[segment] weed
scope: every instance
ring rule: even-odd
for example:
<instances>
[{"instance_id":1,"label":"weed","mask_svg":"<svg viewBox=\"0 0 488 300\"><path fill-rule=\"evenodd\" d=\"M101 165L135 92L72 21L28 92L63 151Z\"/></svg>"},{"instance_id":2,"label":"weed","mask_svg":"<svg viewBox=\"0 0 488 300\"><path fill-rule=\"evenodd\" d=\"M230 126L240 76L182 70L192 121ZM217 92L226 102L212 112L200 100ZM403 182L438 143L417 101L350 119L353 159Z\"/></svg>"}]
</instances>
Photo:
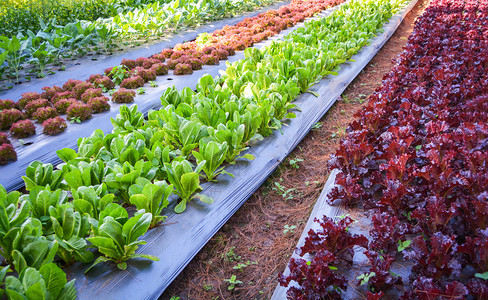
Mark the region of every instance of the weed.
<instances>
[{"instance_id":1,"label":"weed","mask_svg":"<svg viewBox=\"0 0 488 300\"><path fill-rule=\"evenodd\" d=\"M289 164L293 167L297 169L299 169L299 163L303 161L303 159L297 158L295 159L291 159L289 162Z\"/></svg>"},{"instance_id":2,"label":"weed","mask_svg":"<svg viewBox=\"0 0 488 300\"><path fill-rule=\"evenodd\" d=\"M130 72L128 68L127 67L123 65L118 65L120 66L116 66L111 70L109 75L113 76L112 77L113 82L114 81L116 85L119 85L124 79L129 77L130 76Z\"/></svg>"},{"instance_id":3,"label":"weed","mask_svg":"<svg viewBox=\"0 0 488 300\"><path fill-rule=\"evenodd\" d=\"M236 275L231 275L231 278L229 279L224 279L224 281L228 282L230 284L228 288L228 290L233 290L235 287L235 285L243 283L242 281L238 280L237 281Z\"/></svg>"},{"instance_id":4,"label":"weed","mask_svg":"<svg viewBox=\"0 0 488 300\"><path fill-rule=\"evenodd\" d=\"M402 242L401 240L398 240L398 252L402 252L404 249L408 248L411 244L411 240L407 240Z\"/></svg>"},{"instance_id":5,"label":"weed","mask_svg":"<svg viewBox=\"0 0 488 300\"><path fill-rule=\"evenodd\" d=\"M348 95L341 95L341 98L346 104L351 102L351 100Z\"/></svg>"},{"instance_id":6,"label":"weed","mask_svg":"<svg viewBox=\"0 0 488 300\"><path fill-rule=\"evenodd\" d=\"M316 123L312 126L312 130L317 130L321 128L322 128L323 125L322 122L318 122Z\"/></svg>"},{"instance_id":7,"label":"weed","mask_svg":"<svg viewBox=\"0 0 488 300\"><path fill-rule=\"evenodd\" d=\"M256 262L252 262L248 260L246 263L240 263L232 268L236 270L241 270L246 267L252 264L254 265L258 263Z\"/></svg>"},{"instance_id":8,"label":"weed","mask_svg":"<svg viewBox=\"0 0 488 300\"><path fill-rule=\"evenodd\" d=\"M213 285L209 284L203 284L203 289L208 292L209 291L211 291L213 289Z\"/></svg>"},{"instance_id":9,"label":"weed","mask_svg":"<svg viewBox=\"0 0 488 300\"><path fill-rule=\"evenodd\" d=\"M370 278L376 275L375 271L370 273L364 273L357 277L358 280L362 280L360 281L360 285L364 285L368 283Z\"/></svg>"},{"instance_id":10,"label":"weed","mask_svg":"<svg viewBox=\"0 0 488 300\"><path fill-rule=\"evenodd\" d=\"M224 253L221 255L226 261L231 262L237 261L241 259L241 256L236 255L236 253L234 251L235 247L231 247L228 252Z\"/></svg>"},{"instance_id":11,"label":"weed","mask_svg":"<svg viewBox=\"0 0 488 300\"><path fill-rule=\"evenodd\" d=\"M344 126L336 126L334 127L338 130L336 132L332 133L331 138L341 138L345 136L346 134L346 127Z\"/></svg>"},{"instance_id":12,"label":"weed","mask_svg":"<svg viewBox=\"0 0 488 300\"><path fill-rule=\"evenodd\" d=\"M82 122L81 121L80 117L75 116L71 118L70 121L71 124L78 123L78 124Z\"/></svg>"},{"instance_id":13,"label":"weed","mask_svg":"<svg viewBox=\"0 0 488 300\"><path fill-rule=\"evenodd\" d=\"M283 233L285 235L289 233L294 234L294 229L298 228L297 227L296 225L284 225L285 230L284 228Z\"/></svg>"},{"instance_id":14,"label":"weed","mask_svg":"<svg viewBox=\"0 0 488 300\"><path fill-rule=\"evenodd\" d=\"M291 194L297 189L293 188L287 189L278 182L274 182L275 186L273 189L276 193L283 197L283 198L285 201L294 199L294 196Z\"/></svg>"}]
</instances>

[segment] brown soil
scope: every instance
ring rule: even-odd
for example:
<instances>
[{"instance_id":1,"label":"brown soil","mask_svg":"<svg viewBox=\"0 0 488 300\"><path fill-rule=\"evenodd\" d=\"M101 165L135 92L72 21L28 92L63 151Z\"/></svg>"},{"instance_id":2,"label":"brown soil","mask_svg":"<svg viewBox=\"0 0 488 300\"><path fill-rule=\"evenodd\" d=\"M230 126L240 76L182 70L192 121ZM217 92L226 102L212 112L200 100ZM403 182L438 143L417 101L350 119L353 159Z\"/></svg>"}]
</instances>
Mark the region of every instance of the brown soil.
<instances>
[{"instance_id":1,"label":"brown soil","mask_svg":"<svg viewBox=\"0 0 488 300\"><path fill-rule=\"evenodd\" d=\"M344 135L347 124L354 120L354 115L364 104L367 99L381 83L382 76L391 69L391 62L401 51L412 31L415 19L423 12L429 0L419 0L417 4L407 16L394 35L346 90L338 101L281 165L206 245L163 294L160 299L213 299L269 299L276 287L278 274L283 271L296 244L313 207L328 176L327 167L327 160L339 145L340 138ZM231 279L232 275L236 276L235 280L241 281L229 290L230 283L225 279Z\"/></svg>"}]
</instances>

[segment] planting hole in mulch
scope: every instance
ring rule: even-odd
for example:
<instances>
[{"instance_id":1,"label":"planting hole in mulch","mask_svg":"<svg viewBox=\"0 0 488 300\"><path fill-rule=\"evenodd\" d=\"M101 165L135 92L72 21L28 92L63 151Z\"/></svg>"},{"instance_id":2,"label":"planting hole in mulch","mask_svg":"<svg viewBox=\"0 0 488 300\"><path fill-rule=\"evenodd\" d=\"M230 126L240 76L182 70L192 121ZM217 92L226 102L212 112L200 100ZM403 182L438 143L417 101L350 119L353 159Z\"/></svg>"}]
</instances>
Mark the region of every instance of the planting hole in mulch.
<instances>
[{"instance_id":1,"label":"planting hole in mulch","mask_svg":"<svg viewBox=\"0 0 488 300\"><path fill-rule=\"evenodd\" d=\"M428 4L428 0L419 0L391 38L346 90L338 101L302 141L289 156L258 190L215 235L166 290L159 299L169 299L174 296L184 299L269 299L276 287L278 274L282 272L287 264L312 209L328 177L327 162L329 157L338 147L340 138L344 136L348 124L354 120L354 114L363 106L367 99L381 83L382 77L391 69L391 62L402 50L413 28L416 18L421 15Z\"/></svg>"}]
</instances>

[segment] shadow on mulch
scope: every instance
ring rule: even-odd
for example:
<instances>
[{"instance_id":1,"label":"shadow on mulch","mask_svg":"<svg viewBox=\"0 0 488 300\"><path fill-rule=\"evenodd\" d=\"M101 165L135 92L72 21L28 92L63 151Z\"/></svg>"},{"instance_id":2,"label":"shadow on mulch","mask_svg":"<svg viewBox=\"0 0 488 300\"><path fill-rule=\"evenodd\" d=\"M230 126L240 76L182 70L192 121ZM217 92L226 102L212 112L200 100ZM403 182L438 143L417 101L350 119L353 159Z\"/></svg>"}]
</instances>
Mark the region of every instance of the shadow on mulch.
<instances>
[{"instance_id":1,"label":"shadow on mulch","mask_svg":"<svg viewBox=\"0 0 488 300\"><path fill-rule=\"evenodd\" d=\"M346 132L347 125L354 120L354 115L364 104L367 99L381 83L383 75L391 69L391 62L401 51L412 31L415 20L423 11L429 0L419 0L392 37L347 89L339 100L310 132L280 166L206 245L163 294L160 299L214 299L269 299L276 287L278 275L283 271L298 240L306 222L328 176L327 163L330 155L335 152L341 138Z\"/></svg>"}]
</instances>

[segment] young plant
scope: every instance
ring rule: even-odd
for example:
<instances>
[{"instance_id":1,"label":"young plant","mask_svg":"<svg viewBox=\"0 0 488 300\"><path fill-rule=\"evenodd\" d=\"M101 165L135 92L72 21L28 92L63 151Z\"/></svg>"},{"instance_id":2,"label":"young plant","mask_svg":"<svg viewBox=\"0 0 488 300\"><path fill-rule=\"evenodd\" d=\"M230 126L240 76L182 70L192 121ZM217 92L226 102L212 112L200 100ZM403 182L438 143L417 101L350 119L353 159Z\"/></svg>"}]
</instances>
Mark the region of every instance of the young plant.
<instances>
[{"instance_id":1,"label":"young plant","mask_svg":"<svg viewBox=\"0 0 488 300\"><path fill-rule=\"evenodd\" d=\"M129 69L125 66L124 65L120 65L115 67L114 67L109 71L108 76L111 80L112 79L115 84L116 85L120 85L124 79L130 77L130 73Z\"/></svg>"},{"instance_id":2,"label":"young plant","mask_svg":"<svg viewBox=\"0 0 488 300\"><path fill-rule=\"evenodd\" d=\"M5 165L10 161L17 161L17 154L12 144L3 144L1 145L0 146L0 165Z\"/></svg>"},{"instance_id":3,"label":"young plant","mask_svg":"<svg viewBox=\"0 0 488 300\"><path fill-rule=\"evenodd\" d=\"M290 165L291 166L296 169L299 169L299 163L303 161L303 159L297 158L293 159L290 159L289 163Z\"/></svg>"},{"instance_id":4,"label":"young plant","mask_svg":"<svg viewBox=\"0 0 488 300\"><path fill-rule=\"evenodd\" d=\"M115 119L111 118L111 122L114 128L113 131L115 133L128 133L136 130L144 125L144 116L138 109L137 105L132 105L130 108L123 104L119 109L119 113Z\"/></svg>"},{"instance_id":5,"label":"young plant","mask_svg":"<svg viewBox=\"0 0 488 300\"><path fill-rule=\"evenodd\" d=\"M142 95L140 94L145 94L146 90L145 88L141 87L136 90L137 94Z\"/></svg>"},{"instance_id":6,"label":"young plant","mask_svg":"<svg viewBox=\"0 0 488 300\"><path fill-rule=\"evenodd\" d=\"M47 264L52 263L57 252L59 246L56 241L49 241L46 237L42 235L43 233L41 221L31 217L23 223L19 230L15 231L11 237L12 245L12 256L15 269L19 274L29 267L32 267L38 269Z\"/></svg>"},{"instance_id":7,"label":"young plant","mask_svg":"<svg viewBox=\"0 0 488 300\"><path fill-rule=\"evenodd\" d=\"M231 278L229 279L225 279L223 280L229 283L228 291L229 290L233 290L237 284L242 284L243 282L239 280L237 280L236 275L231 275Z\"/></svg>"},{"instance_id":8,"label":"young plant","mask_svg":"<svg viewBox=\"0 0 488 300\"><path fill-rule=\"evenodd\" d=\"M50 224L47 222L50 221L50 216L49 211L50 207L56 207L66 202L68 196L67 192L59 189L54 191L50 190L49 186L47 187L36 186L31 190L29 195L23 195L26 199L31 205L31 212L32 216L38 219L42 222L44 227L48 229L50 228Z\"/></svg>"},{"instance_id":9,"label":"young plant","mask_svg":"<svg viewBox=\"0 0 488 300\"><path fill-rule=\"evenodd\" d=\"M56 135L61 133L65 131L67 127L66 121L62 118L58 116L56 117L45 120L42 124L43 128L43 133L47 135Z\"/></svg>"},{"instance_id":10,"label":"young plant","mask_svg":"<svg viewBox=\"0 0 488 300\"><path fill-rule=\"evenodd\" d=\"M170 164L164 163L169 182L174 186L176 194L180 197L180 201L174 209L176 213L182 213L186 208L186 203L195 198L196 198L203 202L210 204L213 203L213 199L203 194L194 194L198 191L201 190L199 176L198 174L201 170L205 162L200 162L194 171L192 165L188 160L179 161L175 160Z\"/></svg>"},{"instance_id":11,"label":"young plant","mask_svg":"<svg viewBox=\"0 0 488 300\"><path fill-rule=\"evenodd\" d=\"M59 245L57 255L67 264L71 264L76 260L87 264L93 260L93 253L87 250L86 251L87 244L85 238L88 234L90 230L89 215L85 214L81 215L79 211L74 211L72 204L65 203L56 207L50 206L49 212L54 232L53 236Z\"/></svg>"},{"instance_id":12,"label":"young plant","mask_svg":"<svg viewBox=\"0 0 488 300\"><path fill-rule=\"evenodd\" d=\"M153 184L148 180L143 178L139 178L136 184L132 185L129 190L130 198L129 202L136 206L138 210L144 209L144 211L151 213L153 217L150 226L151 227L157 226L160 222L165 220L167 216L161 216L162 210L167 207L169 203L168 198L174 190L173 185L169 185L164 181L158 181Z\"/></svg>"},{"instance_id":13,"label":"young plant","mask_svg":"<svg viewBox=\"0 0 488 300\"><path fill-rule=\"evenodd\" d=\"M285 235L289 233L294 234L294 228L295 230L297 226L295 225L291 225L291 226L287 224L288 225L284 225L284 227L283 234Z\"/></svg>"},{"instance_id":14,"label":"young plant","mask_svg":"<svg viewBox=\"0 0 488 300\"><path fill-rule=\"evenodd\" d=\"M250 154L245 154L239 157L237 156L244 150L248 149L245 144L246 141L243 140L246 131L244 123L239 125L234 123L229 123L229 127L223 124L219 124L216 129L209 127L208 132L209 136L215 141L222 144L225 142L228 144L228 151L227 149L225 160L227 163L234 164L236 158L243 158L252 160L256 157Z\"/></svg>"},{"instance_id":15,"label":"young plant","mask_svg":"<svg viewBox=\"0 0 488 300\"><path fill-rule=\"evenodd\" d=\"M18 278L11 276L7 276L5 283L5 291L9 299L37 299L56 300L58 299L73 300L77 299L77 292L74 286L75 280L67 281L66 275L63 270L58 267L55 263L46 263L38 270L30 267L21 272L20 273ZM3 271L9 267L5 267Z\"/></svg>"},{"instance_id":16,"label":"young plant","mask_svg":"<svg viewBox=\"0 0 488 300\"><path fill-rule=\"evenodd\" d=\"M218 181L214 179L214 178L221 174L227 174L234 177L231 173L229 173L224 170L224 166L221 166L225 159L228 148L227 142L220 144L214 141L210 141L206 143L200 143L199 151L192 151L193 156L197 159L197 164L204 163L202 170L205 174L205 179L208 181Z\"/></svg>"},{"instance_id":17,"label":"young plant","mask_svg":"<svg viewBox=\"0 0 488 300\"><path fill-rule=\"evenodd\" d=\"M88 214L92 219L99 220L100 213L110 204L113 203L115 196L114 194L106 194L102 195L106 189L102 184L96 189L92 186L87 187L85 186L81 186L76 189L72 189L73 200L73 204L76 211L82 214Z\"/></svg>"},{"instance_id":18,"label":"young plant","mask_svg":"<svg viewBox=\"0 0 488 300\"><path fill-rule=\"evenodd\" d=\"M22 120L12 124L12 125L10 129L10 134L13 136L17 138L24 138L30 136L35 135L36 131L35 125L29 120Z\"/></svg>"},{"instance_id":19,"label":"young plant","mask_svg":"<svg viewBox=\"0 0 488 300\"><path fill-rule=\"evenodd\" d=\"M32 191L34 188L39 186L43 188L49 186L53 191L64 186L62 183L64 175L64 170L54 170L53 165L51 164L44 164L39 161L34 161L27 167L25 176L22 176L25 186L28 191Z\"/></svg>"},{"instance_id":20,"label":"young plant","mask_svg":"<svg viewBox=\"0 0 488 300\"><path fill-rule=\"evenodd\" d=\"M97 258L93 264L85 272L87 272L96 265L102 262L111 261L115 263L119 269L124 270L128 267L126 261L132 258L145 258L156 261L160 259L152 255L140 254L134 254L139 246L147 243L142 240L138 240L139 237L146 233L151 223L152 217L151 213L143 213L135 216L129 219L124 223L120 223L111 216L107 216L102 219L97 227L93 227L93 235L86 239L90 242L104 255Z\"/></svg>"},{"instance_id":21,"label":"young plant","mask_svg":"<svg viewBox=\"0 0 488 300\"><path fill-rule=\"evenodd\" d=\"M278 182L274 182L274 186L275 185L272 189L282 197L284 198L285 202L288 200L293 200L294 198L293 193L296 189L294 188L286 189L286 187L282 185Z\"/></svg>"},{"instance_id":22,"label":"young plant","mask_svg":"<svg viewBox=\"0 0 488 300\"><path fill-rule=\"evenodd\" d=\"M9 109L4 109L0 110L0 129L1 129L5 130L10 128L14 123L24 118L24 115L20 110L13 108Z\"/></svg>"},{"instance_id":23,"label":"young plant","mask_svg":"<svg viewBox=\"0 0 488 300\"><path fill-rule=\"evenodd\" d=\"M13 260L12 255L13 245L13 241L19 231L22 224L26 221L29 216L30 204L28 201L19 201L20 195L18 191L7 193L4 187L0 185L0 254L4 257L7 262L11 263Z\"/></svg>"}]
</instances>

